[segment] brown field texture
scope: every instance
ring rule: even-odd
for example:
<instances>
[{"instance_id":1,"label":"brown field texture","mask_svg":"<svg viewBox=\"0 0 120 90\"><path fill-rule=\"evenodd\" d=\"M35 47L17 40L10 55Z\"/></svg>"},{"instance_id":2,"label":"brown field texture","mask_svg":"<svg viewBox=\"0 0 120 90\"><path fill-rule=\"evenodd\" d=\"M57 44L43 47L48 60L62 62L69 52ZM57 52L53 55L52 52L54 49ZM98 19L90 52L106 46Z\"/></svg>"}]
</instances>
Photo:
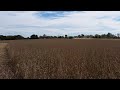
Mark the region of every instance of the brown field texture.
<instances>
[{"instance_id":1,"label":"brown field texture","mask_svg":"<svg viewBox=\"0 0 120 90\"><path fill-rule=\"evenodd\" d=\"M120 79L120 40L109 40L89 39L90 40L84 39L56 39L39 39L37 40L19 40L7 41L1 41L2 43L0 43L0 47L2 47L3 42L5 43L3 44L7 43L1 51L0 49L0 53L5 53L4 57L2 59L0 56L0 73L1 77L0 78L6 78L11 79L9 78L16 79ZM3 61L5 64L1 63Z\"/></svg>"}]
</instances>

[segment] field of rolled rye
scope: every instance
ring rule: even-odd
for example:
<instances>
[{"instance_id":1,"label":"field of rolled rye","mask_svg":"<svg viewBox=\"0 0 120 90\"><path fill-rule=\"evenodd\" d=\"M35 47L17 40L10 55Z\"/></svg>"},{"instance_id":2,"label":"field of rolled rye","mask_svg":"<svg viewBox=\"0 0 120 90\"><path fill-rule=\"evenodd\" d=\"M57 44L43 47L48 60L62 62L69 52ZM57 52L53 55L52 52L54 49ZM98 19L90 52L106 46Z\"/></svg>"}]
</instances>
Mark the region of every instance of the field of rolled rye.
<instances>
[{"instance_id":1,"label":"field of rolled rye","mask_svg":"<svg viewBox=\"0 0 120 90\"><path fill-rule=\"evenodd\" d=\"M120 40L110 39L33 39L27 40L16 40L4 41L0 41L0 78L3 79L120 79Z\"/></svg>"}]
</instances>

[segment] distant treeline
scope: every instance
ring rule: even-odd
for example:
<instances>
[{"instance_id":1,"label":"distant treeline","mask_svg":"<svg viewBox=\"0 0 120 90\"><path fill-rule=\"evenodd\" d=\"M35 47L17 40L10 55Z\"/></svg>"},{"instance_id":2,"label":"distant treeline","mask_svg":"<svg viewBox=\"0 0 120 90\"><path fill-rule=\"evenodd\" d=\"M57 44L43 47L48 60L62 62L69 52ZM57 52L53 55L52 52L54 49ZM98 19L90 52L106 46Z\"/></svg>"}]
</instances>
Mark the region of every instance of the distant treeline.
<instances>
[{"instance_id":1,"label":"distant treeline","mask_svg":"<svg viewBox=\"0 0 120 90\"><path fill-rule=\"evenodd\" d=\"M62 36L48 36L44 34L43 36L39 36L34 34L29 37L26 38L21 35L17 35L9 36L0 35L0 40L13 40L26 39L54 39L55 37L55 39L59 38L63 39L62 38L68 39L79 38L102 38L115 39L120 39L120 34L119 33L116 35L115 35L111 33L106 33L108 34L103 34L99 35L101 34L89 35L85 35L83 34L75 36L70 36L66 35Z\"/></svg>"}]
</instances>

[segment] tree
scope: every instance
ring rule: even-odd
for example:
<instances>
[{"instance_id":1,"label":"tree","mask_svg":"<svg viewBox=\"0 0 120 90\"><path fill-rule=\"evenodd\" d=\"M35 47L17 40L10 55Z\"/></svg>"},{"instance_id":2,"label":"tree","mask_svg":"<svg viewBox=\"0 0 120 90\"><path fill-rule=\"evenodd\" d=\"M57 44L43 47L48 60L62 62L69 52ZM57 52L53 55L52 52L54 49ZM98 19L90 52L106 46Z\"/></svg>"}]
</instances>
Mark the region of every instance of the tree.
<instances>
[{"instance_id":1,"label":"tree","mask_svg":"<svg viewBox=\"0 0 120 90\"><path fill-rule=\"evenodd\" d=\"M1 40L6 40L6 36L1 35L0 39L1 37Z\"/></svg>"},{"instance_id":2,"label":"tree","mask_svg":"<svg viewBox=\"0 0 120 90\"><path fill-rule=\"evenodd\" d=\"M43 34L43 38L47 38L47 35L45 34Z\"/></svg>"},{"instance_id":3,"label":"tree","mask_svg":"<svg viewBox=\"0 0 120 90\"><path fill-rule=\"evenodd\" d=\"M34 34L29 37L32 39L38 39L38 36Z\"/></svg>"},{"instance_id":4,"label":"tree","mask_svg":"<svg viewBox=\"0 0 120 90\"><path fill-rule=\"evenodd\" d=\"M65 38L67 38L67 35L65 35Z\"/></svg>"},{"instance_id":5,"label":"tree","mask_svg":"<svg viewBox=\"0 0 120 90\"><path fill-rule=\"evenodd\" d=\"M57 36L53 36L53 38L57 38Z\"/></svg>"},{"instance_id":6,"label":"tree","mask_svg":"<svg viewBox=\"0 0 120 90\"><path fill-rule=\"evenodd\" d=\"M95 38L100 38L102 37L98 34L95 34Z\"/></svg>"},{"instance_id":7,"label":"tree","mask_svg":"<svg viewBox=\"0 0 120 90\"><path fill-rule=\"evenodd\" d=\"M3 35L0 35L0 40L3 40Z\"/></svg>"},{"instance_id":8,"label":"tree","mask_svg":"<svg viewBox=\"0 0 120 90\"><path fill-rule=\"evenodd\" d=\"M93 38L94 36L93 35L89 35L89 38Z\"/></svg>"},{"instance_id":9,"label":"tree","mask_svg":"<svg viewBox=\"0 0 120 90\"><path fill-rule=\"evenodd\" d=\"M102 34L101 37L102 38L107 38L107 35L106 34Z\"/></svg>"},{"instance_id":10,"label":"tree","mask_svg":"<svg viewBox=\"0 0 120 90\"><path fill-rule=\"evenodd\" d=\"M85 35L83 34L81 34L82 39Z\"/></svg>"},{"instance_id":11,"label":"tree","mask_svg":"<svg viewBox=\"0 0 120 90\"><path fill-rule=\"evenodd\" d=\"M24 37L20 35L16 35L15 38L16 39L24 39Z\"/></svg>"},{"instance_id":12,"label":"tree","mask_svg":"<svg viewBox=\"0 0 120 90\"><path fill-rule=\"evenodd\" d=\"M69 39L73 39L73 36L69 36Z\"/></svg>"},{"instance_id":13,"label":"tree","mask_svg":"<svg viewBox=\"0 0 120 90\"><path fill-rule=\"evenodd\" d=\"M81 38L80 34L79 36L78 34L78 38Z\"/></svg>"},{"instance_id":14,"label":"tree","mask_svg":"<svg viewBox=\"0 0 120 90\"><path fill-rule=\"evenodd\" d=\"M58 36L58 38L62 38L62 36Z\"/></svg>"},{"instance_id":15,"label":"tree","mask_svg":"<svg viewBox=\"0 0 120 90\"><path fill-rule=\"evenodd\" d=\"M107 36L107 38L112 38L114 36L110 33L108 33Z\"/></svg>"},{"instance_id":16,"label":"tree","mask_svg":"<svg viewBox=\"0 0 120 90\"><path fill-rule=\"evenodd\" d=\"M43 39L43 36L39 36L40 39Z\"/></svg>"},{"instance_id":17,"label":"tree","mask_svg":"<svg viewBox=\"0 0 120 90\"><path fill-rule=\"evenodd\" d=\"M117 35L118 39L120 36L120 34L118 32Z\"/></svg>"}]
</instances>

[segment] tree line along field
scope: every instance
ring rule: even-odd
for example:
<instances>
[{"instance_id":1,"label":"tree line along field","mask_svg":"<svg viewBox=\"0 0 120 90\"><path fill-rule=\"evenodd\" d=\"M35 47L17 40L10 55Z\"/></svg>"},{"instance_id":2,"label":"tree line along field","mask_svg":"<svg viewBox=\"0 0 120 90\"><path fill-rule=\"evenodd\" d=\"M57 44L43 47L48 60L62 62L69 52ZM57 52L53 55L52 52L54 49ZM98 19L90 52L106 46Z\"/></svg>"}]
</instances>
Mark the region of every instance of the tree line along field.
<instances>
[{"instance_id":1,"label":"tree line along field","mask_svg":"<svg viewBox=\"0 0 120 90\"><path fill-rule=\"evenodd\" d=\"M20 40L6 41L2 41L3 43L7 42L6 49L5 47L6 52L6 56L8 59L7 65L13 74L6 78L21 79L119 79L120 77L120 40L109 40L89 39L42 39L38 39L36 40Z\"/></svg>"}]
</instances>

